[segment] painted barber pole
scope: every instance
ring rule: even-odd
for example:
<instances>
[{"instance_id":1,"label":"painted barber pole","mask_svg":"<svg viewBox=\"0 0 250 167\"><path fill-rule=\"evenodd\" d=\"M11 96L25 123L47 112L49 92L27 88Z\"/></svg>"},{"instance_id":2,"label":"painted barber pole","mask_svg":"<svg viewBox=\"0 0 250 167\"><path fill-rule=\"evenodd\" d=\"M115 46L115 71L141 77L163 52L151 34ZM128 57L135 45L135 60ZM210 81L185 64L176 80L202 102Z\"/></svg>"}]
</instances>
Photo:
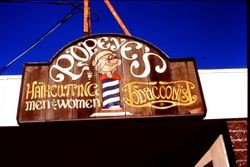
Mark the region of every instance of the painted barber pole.
<instances>
[{"instance_id":1,"label":"painted barber pole","mask_svg":"<svg viewBox=\"0 0 250 167\"><path fill-rule=\"evenodd\" d=\"M124 112L122 108L121 109L120 94L120 80L121 78L119 74L115 72L117 69L117 67L121 65L121 59L118 59L117 55L113 53L110 51L100 51L95 57L92 63L92 64L95 68L95 69L99 74L99 80L101 81L102 85L102 98L103 102L101 111L100 112L94 113L90 116L92 117L105 116L121 116L121 115L125 116L125 114L131 114L128 112Z\"/></svg>"},{"instance_id":2,"label":"painted barber pole","mask_svg":"<svg viewBox=\"0 0 250 167\"><path fill-rule=\"evenodd\" d=\"M103 101L103 111L108 110L122 110L121 106L120 105L120 99L119 82L120 78L119 75L112 75L112 77L111 78L107 78L107 76L101 76L100 79L102 81Z\"/></svg>"}]
</instances>

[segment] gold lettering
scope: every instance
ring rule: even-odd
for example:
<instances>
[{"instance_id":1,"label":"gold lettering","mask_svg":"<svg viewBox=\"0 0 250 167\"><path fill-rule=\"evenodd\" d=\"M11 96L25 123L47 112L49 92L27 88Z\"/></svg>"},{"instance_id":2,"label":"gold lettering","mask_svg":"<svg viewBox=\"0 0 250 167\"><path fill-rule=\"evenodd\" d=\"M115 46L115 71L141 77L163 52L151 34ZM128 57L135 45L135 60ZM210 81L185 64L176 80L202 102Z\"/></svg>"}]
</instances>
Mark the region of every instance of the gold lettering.
<instances>
[{"instance_id":1,"label":"gold lettering","mask_svg":"<svg viewBox=\"0 0 250 167\"><path fill-rule=\"evenodd\" d=\"M37 86L36 85L34 92L34 98L41 98L41 87Z\"/></svg>"},{"instance_id":2,"label":"gold lettering","mask_svg":"<svg viewBox=\"0 0 250 167\"><path fill-rule=\"evenodd\" d=\"M51 87L49 86L47 87L45 83L41 82L39 83L42 85L43 89L43 98L46 97L51 97L50 90L51 92Z\"/></svg>"},{"instance_id":3,"label":"gold lettering","mask_svg":"<svg viewBox=\"0 0 250 167\"><path fill-rule=\"evenodd\" d=\"M159 91L158 90L158 87L156 86L152 86L152 94L155 100L156 99L160 98L160 95L156 96L155 92Z\"/></svg>"},{"instance_id":4,"label":"gold lettering","mask_svg":"<svg viewBox=\"0 0 250 167\"><path fill-rule=\"evenodd\" d=\"M93 99L93 106L94 108L99 107L101 107L101 104L99 99Z\"/></svg>"},{"instance_id":5,"label":"gold lettering","mask_svg":"<svg viewBox=\"0 0 250 167\"><path fill-rule=\"evenodd\" d=\"M77 85L77 97L81 97L85 96L84 92L85 94L84 87L81 83L81 85Z\"/></svg>"},{"instance_id":6,"label":"gold lettering","mask_svg":"<svg viewBox=\"0 0 250 167\"><path fill-rule=\"evenodd\" d=\"M26 86L26 99L29 99L29 95L31 95L30 99L33 99L34 93L33 95L34 89L33 85L32 83L32 88L30 83L29 82ZM32 82L34 83L35 82L37 81Z\"/></svg>"},{"instance_id":7,"label":"gold lettering","mask_svg":"<svg viewBox=\"0 0 250 167\"><path fill-rule=\"evenodd\" d=\"M85 85L90 84L87 86L87 92L86 90L87 95L92 96L90 97L99 96L98 84L93 84L95 83L89 84L90 82L89 82Z\"/></svg>"},{"instance_id":8,"label":"gold lettering","mask_svg":"<svg viewBox=\"0 0 250 167\"><path fill-rule=\"evenodd\" d=\"M64 86L64 88L66 91L66 97L73 96L74 96L73 86L75 85L72 84L68 84Z\"/></svg>"},{"instance_id":9,"label":"gold lettering","mask_svg":"<svg viewBox=\"0 0 250 167\"><path fill-rule=\"evenodd\" d=\"M58 106L59 109L66 108L71 108L69 109L76 108L87 108L100 107L101 105L100 100L98 99L86 99L88 100L80 99L61 99L54 102L57 103L52 105L57 106Z\"/></svg>"},{"instance_id":10,"label":"gold lettering","mask_svg":"<svg viewBox=\"0 0 250 167\"><path fill-rule=\"evenodd\" d=\"M123 99L126 104L133 107L150 107L158 109L165 109L173 107L178 105L179 106L187 106L191 105L196 102L197 98L197 95L194 95L191 90L195 89L195 85L191 82L183 80L184 81L178 81L166 82L162 81L158 82L131 82L125 85L122 89L123 95ZM165 103L168 105L159 105L159 103L163 104Z\"/></svg>"},{"instance_id":11,"label":"gold lettering","mask_svg":"<svg viewBox=\"0 0 250 167\"><path fill-rule=\"evenodd\" d=\"M165 89L166 96L164 97L167 99L171 99L172 91L173 91L171 85L167 85Z\"/></svg>"},{"instance_id":12,"label":"gold lettering","mask_svg":"<svg viewBox=\"0 0 250 167\"><path fill-rule=\"evenodd\" d=\"M154 100L153 92L152 89L151 89L147 87L142 90L144 91L146 95L146 99L150 101Z\"/></svg>"},{"instance_id":13,"label":"gold lettering","mask_svg":"<svg viewBox=\"0 0 250 167\"><path fill-rule=\"evenodd\" d=\"M26 88L25 99L28 100L40 99L54 97L52 98L63 97L78 97L76 98L83 97L92 97L99 96L99 89L98 84L94 83L87 82L86 84L75 84L55 85L47 85L43 82L41 82L33 81L32 83L28 83L26 84Z\"/></svg>"},{"instance_id":14,"label":"gold lettering","mask_svg":"<svg viewBox=\"0 0 250 167\"><path fill-rule=\"evenodd\" d=\"M35 110L35 101L26 101L25 104L26 106L25 111Z\"/></svg>"},{"instance_id":15,"label":"gold lettering","mask_svg":"<svg viewBox=\"0 0 250 167\"><path fill-rule=\"evenodd\" d=\"M85 108L85 102L82 98L81 100L76 99L76 104L78 107L79 108Z\"/></svg>"},{"instance_id":16,"label":"gold lettering","mask_svg":"<svg viewBox=\"0 0 250 167\"><path fill-rule=\"evenodd\" d=\"M57 88L57 93L58 97L65 97L66 95L65 94L63 85L58 85Z\"/></svg>"},{"instance_id":17,"label":"gold lettering","mask_svg":"<svg viewBox=\"0 0 250 167\"><path fill-rule=\"evenodd\" d=\"M92 100L91 99L87 99L86 102L86 107L88 108L92 108L93 107L92 102Z\"/></svg>"},{"instance_id":18,"label":"gold lettering","mask_svg":"<svg viewBox=\"0 0 250 167\"><path fill-rule=\"evenodd\" d=\"M36 104L36 109L38 110L42 110L44 106L43 107L43 102L41 101L37 101Z\"/></svg>"},{"instance_id":19,"label":"gold lettering","mask_svg":"<svg viewBox=\"0 0 250 167\"><path fill-rule=\"evenodd\" d=\"M163 99L165 98L165 94L162 93L164 93L166 88L162 86L160 86L159 91L160 98Z\"/></svg>"},{"instance_id":20,"label":"gold lettering","mask_svg":"<svg viewBox=\"0 0 250 167\"><path fill-rule=\"evenodd\" d=\"M173 92L172 91L172 96L171 100L176 101L178 100L179 90L180 84L178 84L172 88Z\"/></svg>"},{"instance_id":21,"label":"gold lettering","mask_svg":"<svg viewBox=\"0 0 250 167\"><path fill-rule=\"evenodd\" d=\"M34 100L30 101L26 101L25 104L26 106L25 111L38 111L46 109L50 109L50 101L48 100L39 100L37 101Z\"/></svg>"},{"instance_id":22,"label":"gold lettering","mask_svg":"<svg viewBox=\"0 0 250 167\"><path fill-rule=\"evenodd\" d=\"M52 85L50 88L50 93L48 93L52 96L50 97L57 97L58 96L58 92L57 91L53 91L53 90L58 88L57 87L56 85Z\"/></svg>"}]
</instances>

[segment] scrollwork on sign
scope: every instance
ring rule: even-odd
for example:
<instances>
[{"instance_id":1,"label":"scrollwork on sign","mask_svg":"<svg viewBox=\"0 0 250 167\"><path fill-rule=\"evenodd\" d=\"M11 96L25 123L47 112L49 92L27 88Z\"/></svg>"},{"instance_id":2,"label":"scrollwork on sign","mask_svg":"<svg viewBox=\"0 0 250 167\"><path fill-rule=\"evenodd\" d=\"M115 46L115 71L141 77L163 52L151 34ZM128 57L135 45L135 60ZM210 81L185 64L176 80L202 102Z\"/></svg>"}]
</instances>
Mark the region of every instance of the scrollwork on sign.
<instances>
[{"instance_id":1,"label":"scrollwork on sign","mask_svg":"<svg viewBox=\"0 0 250 167\"><path fill-rule=\"evenodd\" d=\"M65 77L64 74L66 74L71 77L72 80L76 80L80 78L82 75L84 71L89 70L89 66L83 61L84 62L79 62L76 64L78 67L82 67L82 69L80 73L78 74L74 73L73 70L75 64L74 57L68 54L63 54L56 60L56 64L51 66L50 71L50 73L49 73L52 80L56 82L61 82L63 81ZM63 67L59 65L59 61L62 60L63 60L69 63L70 65L67 67ZM52 74L52 73L55 69L56 70L61 71L54 77Z\"/></svg>"},{"instance_id":2,"label":"scrollwork on sign","mask_svg":"<svg viewBox=\"0 0 250 167\"><path fill-rule=\"evenodd\" d=\"M196 87L194 83L184 80L180 80L182 81L163 82L165 81L153 82L132 82L128 83L122 88L123 94L123 99L125 103L129 106L134 107L151 107L157 109L166 109L177 106L190 106L196 102L198 97L197 96L193 91Z\"/></svg>"},{"instance_id":3,"label":"scrollwork on sign","mask_svg":"<svg viewBox=\"0 0 250 167\"><path fill-rule=\"evenodd\" d=\"M158 64L155 68L156 72L161 73L162 73L166 70L167 66L166 63L163 58L162 59L159 55L152 53L146 53L142 56L143 58L143 60L144 64L142 65L141 66L144 66L145 68L144 72L142 74L138 75L136 75L133 71L134 68L138 68L140 67L140 64L139 61L135 60L131 63L130 70L131 73L134 77L141 78L147 77L150 73L151 71L151 66L149 60L149 56L154 56L158 58L162 61L162 66L161 68Z\"/></svg>"},{"instance_id":4,"label":"scrollwork on sign","mask_svg":"<svg viewBox=\"0 0 250 167\"><path fill-rule=\"evenodd\" d=\"M142 78L146 77L150 74L152 66L149 61L149 57L153 56L160 60L161 65L156 65L154 68L157 73L163 73L167 68L165 60L159 55L155 53L150 52L150 48L144 44L136 41L128 41L124 38L106 37L100 37L99 39L91 38L84 41L80 42L76 45L71 46L64 51L64 53L59 56L55 62L51 67L49 73L51 79L56 82L61 82L65 79L65 75L69 76L73 80L77 80L83 75L85 71L89 71L90 69L89 65L91 64L90 59L98 53L103 50L109 50L113 52L119 50L121 55L125 60L132 61L130 65L130 72L134 77L138 78ZM143 67L144 71L139 74L134 73L135 69L138 69ZM77 74L74 70L74 65L80 69ZM140 55L143 59L138 60ZM59 64L63 61L64 63Z\"/></svg>"}]
</instances>

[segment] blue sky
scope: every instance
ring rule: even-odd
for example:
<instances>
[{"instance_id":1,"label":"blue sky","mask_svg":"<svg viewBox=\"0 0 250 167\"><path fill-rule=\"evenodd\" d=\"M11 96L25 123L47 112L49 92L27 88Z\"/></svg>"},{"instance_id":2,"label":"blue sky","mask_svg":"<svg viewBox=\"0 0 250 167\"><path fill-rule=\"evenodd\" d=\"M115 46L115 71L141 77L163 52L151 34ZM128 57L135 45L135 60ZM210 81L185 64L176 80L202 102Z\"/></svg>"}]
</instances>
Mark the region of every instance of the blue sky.
<instances>
[{"instance_id":1,"label":"blue sky","mask_svg":"<svg viewBox=\"0 0 250 167\"><path fill-rule=\"evenodd\" d=\"M190 1L186 0L178 1L156 0L109 0L112 4L130 32L132 36L142 39L154 45L163 51L171 58L178 58L193 57L195 58L198 69L244 68L247 68L247 6L245 1L222 0L214 1L196 0ZM55 25L73 8L72 5L59 5L43 3L19 3L0 3L0 68L2 68L26 50L33 43ZM0 75L21 74L24 62L47 62L62 48L66 45L79 38L83 37L83 13L77 12L70 19L60 26L41 42L23 56ZM94 21L91 24L91 34L110 33L115 33L124 34L103 1L99 0L91 0L91 9L93 13L97 13L99 19L93 14ZM81 1L66 1L69 2L83 2ZM79 7L83 8L81 4Z\"/></svg>"}]
</instances>

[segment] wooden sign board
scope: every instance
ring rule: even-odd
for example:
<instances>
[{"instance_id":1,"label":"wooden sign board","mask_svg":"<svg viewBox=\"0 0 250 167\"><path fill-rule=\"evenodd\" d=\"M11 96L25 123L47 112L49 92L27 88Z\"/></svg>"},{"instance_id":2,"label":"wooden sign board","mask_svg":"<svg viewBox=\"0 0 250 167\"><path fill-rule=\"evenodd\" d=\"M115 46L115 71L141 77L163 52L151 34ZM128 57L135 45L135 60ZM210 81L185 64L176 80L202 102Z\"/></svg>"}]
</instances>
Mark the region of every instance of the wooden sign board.
<instances>
[{"instance_id":1,"label":"wooden sign board","mask_svg":"<svg viewBox=\"0 0 250 167\"><path fill-rule=\"evenodd\" d=\"M37 122L64 121L111 118L121 118L155 117L159 116L170 117L192 116L197 117L204 117L206 113L206 107L198 74L193 58L179 59L168 59L166 54L151 44L137 38L123 35L113 34L103 34L99 35L94 35L79 39L71 43L58 52L49 63L26 63L24 68L18 107L17 118L19 124Z\"/></svg>"}]
</instances>

